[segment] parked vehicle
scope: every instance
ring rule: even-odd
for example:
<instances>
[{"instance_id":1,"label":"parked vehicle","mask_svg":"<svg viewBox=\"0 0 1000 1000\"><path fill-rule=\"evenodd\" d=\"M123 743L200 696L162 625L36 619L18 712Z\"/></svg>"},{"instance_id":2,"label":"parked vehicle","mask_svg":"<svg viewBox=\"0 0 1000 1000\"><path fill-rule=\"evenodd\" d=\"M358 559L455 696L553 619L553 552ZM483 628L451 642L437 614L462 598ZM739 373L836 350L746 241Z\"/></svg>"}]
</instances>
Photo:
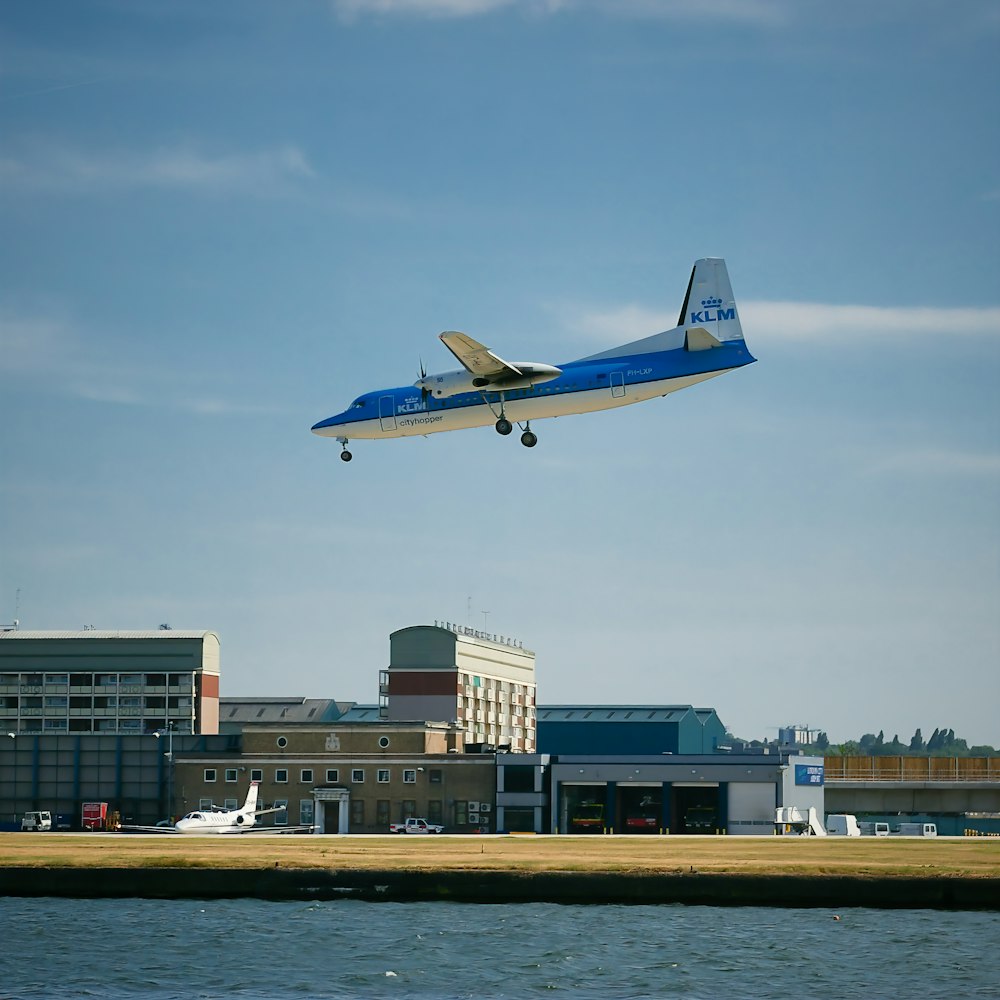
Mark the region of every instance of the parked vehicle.
<instances>
[{"instance_id":1,"label":"parked vehicle","mask_svg":"<svg viewBox=\"0 0 1000 1000\"><path fill-rule=\"evenodd\" d=\"M596 802L581 802L576 807L569 821L570 832L577 833L602 833L604 829L604 804Z\"/></svg>"},{"instance_id":2,"label":"parked vehicle","mask_svg":"<svg viewBox=\"0 0 1000 1000\"><path fill-rule=\"evenodd\" d=\"M905 822L900 824L899 835L906 836L937 837L937 832L936 823Z\"/></svg>"},{"instance_id":3,"label":"parked vehicle","mask_svg":"<svg viewBox=\"0 0 1000 1000\"><path fill-rule=\"evenodd\" d=\"M391 833L403 834L439 834L443 832L444 826L427 823L427 819L410 817L406 819L404 823L394 824L390 824L389 828Z\"/></svg>"},{"instance_id":4,"label":"parked vehicle","mask_svg":"<svg viewBox=\"0 0 1000 1000\"><path fill-rule=\"evenodd\" d=\"M640 814L633 814L626 817L625 824L626 832L631 833L653 833L657 832L658 826L658 820L656 816Z\"/></svg>"},{"instance_id":5,"label":"parked vehicle","mask_svg":"<svg viewBox=\"0 0 1000 1000\"><path fill-rule=\"evenodd\" d=\"M861 830L855 815L849 814L832 814L827 817L826 824L827 833L830 835L838 836L861 837Z\"/></svg>"},{"instance_id":6,"label":"parked vehicle","mask_svg":"<svg viewBox=\"0 0 1000 1000\"><path fill-rule=\"evenodd\" d=\"M82 808L82 828L86 831L102 831L106 829L108 808L108 802L84 802Z\"/></svg>"},{"instance_id":7,"label":"parked vehicle","mask_svg":"<svg viewBox=\"0 0 1000 1000\"><path fill-rule=\"evenodd\" d=\"M50 811L29 811L24 816L21 822L21 831L50 831L52 828L52 817Z\"/></svg>"}]
</instances>

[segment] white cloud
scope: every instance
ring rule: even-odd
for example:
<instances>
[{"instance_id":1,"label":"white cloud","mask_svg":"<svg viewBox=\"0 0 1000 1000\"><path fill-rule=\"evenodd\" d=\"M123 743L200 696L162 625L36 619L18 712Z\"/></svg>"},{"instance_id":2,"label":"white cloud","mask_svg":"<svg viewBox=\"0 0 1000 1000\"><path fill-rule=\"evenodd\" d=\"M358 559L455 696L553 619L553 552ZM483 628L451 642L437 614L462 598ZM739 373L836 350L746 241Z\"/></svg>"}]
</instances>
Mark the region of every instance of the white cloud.
<instances>
[{"instance_id":1,"label":"white cloud","mask_svg":"<svg viewBox=\"0 0 1000 1000\"><path fill-rule=\"evenodd\" d=\"M768 301L740 301L738 307L745 335L750 343L766 342L777 339L810 341L837 340L853 336L914 337L966 335L1000 337L1000 307L960 307L950 308L874 306ZM555 308L567 328L584 334L592 341L609 345L643 337L674 327L677 321L676 313L634 305L627 305L615 309L589 310L579 307Z\"/></svg>"},{"instance_id":2,"label":"white cloud","mask_svg":"<svg viewBox=\"0 0 1000 1000\"><path fill-rule=\"evenodd\" d=\"M107 338L102 340L77 328L67 320L43 315L29 316L0 311L0 378L8 374L17 376L19 384L36 386L46 391L100 403L129 406L148 406L208 416L215 415L274 412L274 406L234 401L215 394L209 387L212 380L205 376L206 390L200 395L177 393L178 382L189 383L194 376L188 371L180 381L176 372L165 367L158 361L150 365L124 360L127 352Z\"/></svg>"},{"instance_id":3,"label":"white cloud","mask_svg":"<svg viewBox=\"0 0 1000 1000\"><path fill-rule=\"evenodd\" d=\"M333 5L336 12L342 19L349 21L368 15L401 15L413 17L450 18L472 17L491 12L502 7L508 7L522 4L524 0L333 0Z\"/></svg>"},{"instance_id":4,"label":"white cloud","mask_svg":"<svg viewBox=\"0 0 1000 1000\"><path fill-rule=\"evenodd\" d=\"M508 9L535 16L594 10L609 16L650 19L734 21L748 23L776 23L785 20L788 6L785 0L331 0L334 11L343 20L351 22L367 16L396 16L445 19L470 18Z\"/></svg>"},{"instance_id":5,"label":"white cloud","mask_svg":"<svg viewBox=\"0 0 1000 1000\"><path fill-rule=\"evenodd\" d=\"M953 476L995 476L1000 474L1000 454L938 449L920 449L886 455L879 459L873 471L880 472L898 472L928 475Z\"/></svg>"},{"instance_id":6,"label":"white cloud","mask_svg":"<svg viewBox=\"0 0 1000 1000\"><path fill-rule=\"evenodd\" d=\"M219 193L233 193L266 197L287 193L296 184L314 177L315 173L303 152L293 145L249 153L207 154L191 146L163 147L150 152L112 151L95 152L73 149L36 146L20 157L9 155L0 161L0 180L9 188L26 187L46 190L81 191L152 187Z\"/></svg>"},{"instance_id":7,"label":"white cloud","mask_svg":"<svg viewBox=\"0 0 1000 1000\"><path fill-rule=\"evenodd\" d=\"M754 331L754 335L767 338L823 339L859 335L917 336L953 334L1000 336L1000 307L951 307L947 308L892 306L834 305L815 303L752 301L738 305L745 332Z\"/></svg>"}]
</instances>

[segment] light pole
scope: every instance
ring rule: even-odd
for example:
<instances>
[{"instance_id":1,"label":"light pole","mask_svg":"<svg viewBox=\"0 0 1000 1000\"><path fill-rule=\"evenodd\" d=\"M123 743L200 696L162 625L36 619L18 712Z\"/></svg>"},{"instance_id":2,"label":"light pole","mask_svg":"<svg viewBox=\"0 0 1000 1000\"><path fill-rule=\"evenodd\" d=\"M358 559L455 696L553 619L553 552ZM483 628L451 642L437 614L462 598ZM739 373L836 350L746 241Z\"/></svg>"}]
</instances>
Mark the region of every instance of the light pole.
<instances>
[{"instance_id":1,"label":"light pole","mask_svg":"<svg viewBox=\"0 0 1000 1000\"><path fill-rule=\"evenodd\" d=\"M12 808L11 813L15 825L17 820L17 766L16 753L13 757L12 772ZM12 732L7 732L6 736L13 740L16 740L16 733ZM16 743L13 749L16 751Z\"/></svg>"},{"instance_id":2,"label":"light pole","mask_svg":"<svg viewBox=\"0 0 1000 1000\"><path fill-rule=\"evenodd\" d=\"M173 795L173 753L172 748L173 722L169 720L166 730L156 730L153 735L158 739L166 732L168 739L168 749L164 756L167 760L167 819L172 821Z\"/></svg>"}]
</instances>

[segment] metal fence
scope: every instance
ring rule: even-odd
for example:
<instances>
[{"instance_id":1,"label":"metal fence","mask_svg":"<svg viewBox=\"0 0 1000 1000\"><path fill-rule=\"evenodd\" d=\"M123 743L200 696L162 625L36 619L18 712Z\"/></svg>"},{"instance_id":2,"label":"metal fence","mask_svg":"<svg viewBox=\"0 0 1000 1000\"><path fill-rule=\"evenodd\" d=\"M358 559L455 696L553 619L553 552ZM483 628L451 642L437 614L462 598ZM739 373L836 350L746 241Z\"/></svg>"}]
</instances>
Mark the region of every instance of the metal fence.
<instances>
[{"instance_id":1,"label":"metal fence","mask_svg":"<svg viewBox=\"0 0 1000 1000\"><path fill-rule=\"evenodd\" d=\"M1000 782L1000 757L934 757L912 756L833 756L824 758L824 779L826 783L867 781L906 782L946 781L961 782Z\"/></svg>"}]
</instances>

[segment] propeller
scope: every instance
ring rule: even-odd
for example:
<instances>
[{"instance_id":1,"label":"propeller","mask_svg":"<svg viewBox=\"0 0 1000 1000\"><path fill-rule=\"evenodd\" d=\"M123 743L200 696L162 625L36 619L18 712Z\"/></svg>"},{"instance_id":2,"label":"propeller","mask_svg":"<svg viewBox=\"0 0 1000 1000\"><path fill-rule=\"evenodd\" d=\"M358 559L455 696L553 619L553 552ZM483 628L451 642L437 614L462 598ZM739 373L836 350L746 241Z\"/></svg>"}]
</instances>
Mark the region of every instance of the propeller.
<instances>
[{"instance_id":1,"label":"propeller","mask_svg":"<svg viewBox=\"0 0 1000 1000\"><path fill-rule=\"evenodd\" d=\"M419 360L421 400L425 405L427 400L430 395L429 391L423 383L426 376L426 369L421 357Z\"/></svg>"}]
</instances>

